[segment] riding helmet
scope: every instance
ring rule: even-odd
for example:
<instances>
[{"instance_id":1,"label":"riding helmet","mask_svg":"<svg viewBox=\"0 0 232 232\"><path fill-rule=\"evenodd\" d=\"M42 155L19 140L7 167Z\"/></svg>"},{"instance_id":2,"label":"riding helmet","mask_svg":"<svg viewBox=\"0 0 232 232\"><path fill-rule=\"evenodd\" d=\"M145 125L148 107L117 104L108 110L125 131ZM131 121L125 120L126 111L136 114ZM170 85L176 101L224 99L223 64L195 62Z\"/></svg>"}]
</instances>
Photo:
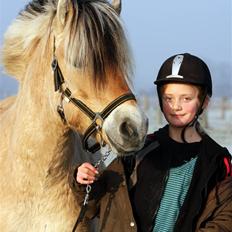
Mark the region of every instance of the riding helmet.
<instances>
[{"instance_id":1,"label":"riding helmet","mask_svg":"<svg viewBox=\"0 0 232 232\"><path fill-rule=\"evenodd\" d=\"M205 90L207 95L210 97L212 96L212 84L211 75L208 67L204 61L198 57L195 56L188 53L183 53L185 54L179 54L169 57L162 65L158 73L157 78L154 84L156 84L158 88L164 84L173 82L177 83L181 83L192 84L202 86Z\"/></svg>"}]
</instances>

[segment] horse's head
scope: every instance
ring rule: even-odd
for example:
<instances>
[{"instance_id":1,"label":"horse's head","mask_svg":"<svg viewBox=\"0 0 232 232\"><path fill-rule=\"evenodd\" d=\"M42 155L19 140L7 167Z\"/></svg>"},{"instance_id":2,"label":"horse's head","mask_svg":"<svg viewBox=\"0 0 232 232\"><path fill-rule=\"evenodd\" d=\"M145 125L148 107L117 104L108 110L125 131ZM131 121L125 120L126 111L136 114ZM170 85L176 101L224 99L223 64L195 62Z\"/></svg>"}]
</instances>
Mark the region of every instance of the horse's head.
<instances>
[{"instance_id":1,"label":"horse's head","mask_svg":"<svg viewBox=\"0 0 232 232\"><path fill-rule=\"evenodd\" d=\"M5 68L19 79L29 75L37 75L37 79L33 86L35 93L37 85L43 88L50 92L46 96L53 109L59 108L59 112L66 126L74 128L81 134L85 134L86 143L89 136L94 134L96 139L109 143L115 152L125 154L142 147L147 130L147 120L145 116L140 110L134 98L128 85L131 72L131 66L127 42L124 33L119 16L121 5L120 1L114 1L110 3L104 0L55 0L39 1L33 0L21 14L14 26L19 35L18 25L20 21L28 26L20 30L28 37L20 40L14 33L8 33L6 41L13 37L18 38L17 57L19 59L20 48L23 55L15 68L11 67L7 60L12 59L12 50L10 59L7 44L5 48L8 53L5 57ZM53 63L56 93L52 81L53 80L50 63ZM45 84L39 84L38 75L43 76L41 80Z\"/></svg>"}]
</instances>

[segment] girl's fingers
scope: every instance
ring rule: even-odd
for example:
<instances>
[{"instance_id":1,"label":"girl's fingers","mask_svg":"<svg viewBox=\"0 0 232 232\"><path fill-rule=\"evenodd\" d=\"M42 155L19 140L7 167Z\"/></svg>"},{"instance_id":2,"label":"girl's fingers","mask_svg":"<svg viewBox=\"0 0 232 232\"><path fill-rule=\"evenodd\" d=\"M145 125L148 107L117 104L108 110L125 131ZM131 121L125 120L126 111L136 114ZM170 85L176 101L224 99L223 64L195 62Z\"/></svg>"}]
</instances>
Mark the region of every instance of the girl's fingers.
<instances>
[{"instance_id":1,"label":"girl's fingers","mask_svg":"<svg viewBox=\"0 0 232 232\"><path fill-rule=\"evenodd\" d=\"M83 184L87 184L85 185L89 184L91 184L95 181L93 180L91 180L80 177L82 176L77 176L76 180L77 180L78 183Z\"/></svg>"},{"instance_id":2,"label":"girl's fingers","mask_svg":"<svg viewBox=\"0 0 232 232\"><path fill-rule=\"evenodd\" d=\"M77 176L85 180L95 180L95 175L88 174L84 173L78 173L78 175Z\"/></svg>"},{"instance_id":3,"label":"girl's fingers","mask_svg":"<svg viewBox=\"0 0 232 232\"><path fill-rule=\"evenodd\" d=\"M96 174L98 174L98 172L96 168L91 164L86 162L87 163L83 163L79 168L87 169L91 171Z\"/></svg>"},{"instance_id":4,"label":"girl's fingers","mask_svg":"<svg viewBox=\"0 0 232 232\"><path fill-rule=\"evenodd\" d=\"M94 182L95 178L95 177L98 173L97 169L90 164L91 163L84 163L79 167L78 167L76 179L78 183L83 184L90 184Z\"/></svg>"}]
</instances>

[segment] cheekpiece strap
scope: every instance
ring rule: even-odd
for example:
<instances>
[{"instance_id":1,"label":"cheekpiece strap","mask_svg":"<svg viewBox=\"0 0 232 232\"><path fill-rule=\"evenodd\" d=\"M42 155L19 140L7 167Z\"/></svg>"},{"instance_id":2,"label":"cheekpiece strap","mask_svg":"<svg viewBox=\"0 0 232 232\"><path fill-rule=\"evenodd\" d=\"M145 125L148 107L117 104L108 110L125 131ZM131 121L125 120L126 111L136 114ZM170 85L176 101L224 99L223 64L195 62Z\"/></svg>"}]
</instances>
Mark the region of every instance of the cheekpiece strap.
<instances>
[{"instance_id":1,"label":"cheekpiece strap","mask_svg":"<svg viewBox=\"0 0 232 232\"><path fill-rule=\"evenodd\" d=\"M60 90L61 86L64 82L64 78L62 73L58 64L58 62L56 58L54 58L51 65L54 73L54 83L55 91L56 91Z\"/></svg>"}]
</instances>

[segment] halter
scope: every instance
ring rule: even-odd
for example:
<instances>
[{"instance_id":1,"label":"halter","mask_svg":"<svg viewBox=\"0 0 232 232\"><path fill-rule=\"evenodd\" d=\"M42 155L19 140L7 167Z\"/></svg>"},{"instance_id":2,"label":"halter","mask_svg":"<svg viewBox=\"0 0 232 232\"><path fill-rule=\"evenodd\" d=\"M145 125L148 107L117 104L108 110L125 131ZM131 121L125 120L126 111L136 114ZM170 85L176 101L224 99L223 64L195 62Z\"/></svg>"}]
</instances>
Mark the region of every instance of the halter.
<instances>
[{"instance_id":1,"label":"halter","mask_svg":"<svg viewBox=\"0 0 232 232\"><path fill-rule=\"evenodd\" d=\"M102 136L102 131L101 133L102 126L104 121L111 112L120 105L125 102L131 100L135 100L136 102L135 96L131 93L127 93L120 96L114 100L109 104L100 112L96 112L92 111L89 107L80 100L73 97L72 98L72 93L70 89L66 87L64 90L61 86L65 83L63 75L58 64L58 62L55 56L52 62L52 67L54 74L54 81L55 91L57 91L61 92L61 99L60 103L57 107L57 111L61 118L64 124L67 124L67 122L64 111L63 104L63 100L64 100L69 103L70 102L80 109L82 112L90 118L92 122L85 132L82 141L83 148L87 151L93 153L100 149L101 144L97 143L97 141L94 145L90 146L89 147L88 141L89 137L95 132ZM101 140L103 143L102 139Z\"/></svg>"}]
</instances>

